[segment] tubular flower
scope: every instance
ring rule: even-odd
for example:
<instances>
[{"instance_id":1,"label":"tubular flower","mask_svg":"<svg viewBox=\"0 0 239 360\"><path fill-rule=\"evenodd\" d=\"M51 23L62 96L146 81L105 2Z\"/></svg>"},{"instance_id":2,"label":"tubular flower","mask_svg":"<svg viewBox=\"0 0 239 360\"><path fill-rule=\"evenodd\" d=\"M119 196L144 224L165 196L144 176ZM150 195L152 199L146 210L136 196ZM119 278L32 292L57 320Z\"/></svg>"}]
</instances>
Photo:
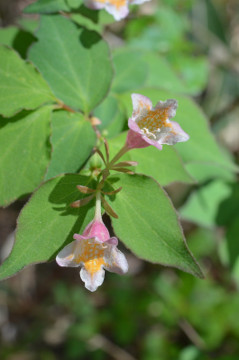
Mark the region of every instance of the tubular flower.
<instances>
[{"instance_id":1,"label":"tubular flower","mask_svg":"<svg viewBox=\"0 0 239 360\"><path fill-rule=\"evenodd\" d=\"M74 234L74 241L64 247L59 253L56 258L58 265L65 267L77 267L81 266L80 276L87 289L93 292L103 283L106 270L120 274L125 274L128 270L128 264L124 254L117 249L118 241L116 237L110 237L109 233L102 220L96 218L88 224L82 235L78 234Z\"/></svg>"},{"instance_id":2,"label":"tubular flower","mask_svg":"<svg viewBox=\"0 0 239 360\"><path fill-rule=\"evenodd\" d=\"M129 11L128 6L130 4L140 4L150 0L84 0L85 5L89 8L98 10L103 8L109 13L118 21L124 18L128 15Z\"/></svg>"},{"instance_id":3,"label":"tubular flower","mask_svg":"<svg viewBox=\"0 0 239 360\"><path fill-rule=\"evenodd\" d=\"M164 101L159 101L153 109L151 99L139 94L132 94L133 110L132 116L128 122L129 129L126 144L128 149L139 148L143 148L152 145L161 150L163 144L173 145L179 142L184 142L189 139L189 135L182 130L178 123L170 120L172 118L176 115L176 111L178 106L178 101L171 99Z\"/></svg>"}]
</instances>

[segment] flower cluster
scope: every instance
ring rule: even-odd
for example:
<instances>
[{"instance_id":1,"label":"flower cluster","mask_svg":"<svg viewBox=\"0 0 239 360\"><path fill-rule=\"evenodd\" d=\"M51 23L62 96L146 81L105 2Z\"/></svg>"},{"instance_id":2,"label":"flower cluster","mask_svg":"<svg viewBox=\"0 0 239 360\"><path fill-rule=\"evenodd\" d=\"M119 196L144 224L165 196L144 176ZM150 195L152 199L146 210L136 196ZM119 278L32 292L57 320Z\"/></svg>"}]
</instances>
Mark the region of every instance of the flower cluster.
<instances>
[{"instance_id":1,"label":"flower cluster","mask_svg":"<svg viewBox=\"0 0 239 360\"><path fill-rule=\"evenodd\" d=\"M83 194L91 194L86 198L76 201L71 204L72 207L78 207L83 206L96 197L95 217L89 224L84 231L82 235L78 234L74 234L74 241L64 247L57 256L56 260L59 265L65 267L81 267L80 276L86 287L89 291L94 291L103 283L106 270L120 274L125 274L128 270L128 263L123 253L117 249L118 241L117 237L110 237L108 230L102 221L101 210L101 201L107 213L111 216L118 218L117 214L113 210L101 194L101 192L108 195L117 194L122 188L109 192L102 191L103 183L109 175L111 170L133 174L127 167L129 166L135 166L136 162L126 161L115 163L128 151L135 148L143 148L152 145L162 150L162 144L173 145L179 142L183 142L189 140L189 135L182 130L178 123L169 120L175 116L178 105L177 100L171 99L164 101L159 101L154 108L150 99L140 94L132 94L133 108L133 113L128 122L129 129L125 145L119 151L111 161L109 161L109 148L105 139L106 160L99 148L97 151L106 166L104 170L98 174L103 177L96 190L80 185L76 186Z\"/></svg>"}]
</instances>

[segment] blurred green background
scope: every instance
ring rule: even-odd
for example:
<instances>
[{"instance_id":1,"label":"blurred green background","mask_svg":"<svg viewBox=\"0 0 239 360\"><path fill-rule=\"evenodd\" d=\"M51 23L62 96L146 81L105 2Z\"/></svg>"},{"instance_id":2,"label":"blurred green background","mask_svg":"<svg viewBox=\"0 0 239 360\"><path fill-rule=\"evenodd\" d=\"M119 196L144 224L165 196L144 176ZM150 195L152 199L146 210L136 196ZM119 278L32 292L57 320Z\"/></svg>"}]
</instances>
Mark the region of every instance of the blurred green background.
<instances>
[{"instance_id":1,"label":"blurred green background","mask_svg":"<svg viewBox=\"0 0 239 360\"><path fill-rule=\"evenodd\" d=\"M140 359L145 360L239 360L239 192L238 177L224 170L205 176L206 169L198 184L191 186L173 184L166 188L179 211L188 244L204 271L206 279L200 280L176 270L146 263L136 258L125 249L130 268L128 275L121 277L107 272L104 285L93 294L86 291L75 269L62 269L53 263L29 267L14 277L0 284L0 360L55 360L59 359L128 360ZM156 50L167 59L189 92L203 109L210 120L212 130L225 152L239 165L239 0L160 0L146 3L137 9L133 8L129 18L117 24L107 25L105 35L115 47L125 41L132 47ZM26 31L33 27L38 18L22 16L21 11L29 1L0 1L0 41L6 42L17 33L13 24L20 24L21 32L15 39L15 48L24 56L33 36ZM5 209L0 209L0 233L1 261L9 253L13 239L16 218L23 204L18 202Z\"/></svg>"}]
</instances>

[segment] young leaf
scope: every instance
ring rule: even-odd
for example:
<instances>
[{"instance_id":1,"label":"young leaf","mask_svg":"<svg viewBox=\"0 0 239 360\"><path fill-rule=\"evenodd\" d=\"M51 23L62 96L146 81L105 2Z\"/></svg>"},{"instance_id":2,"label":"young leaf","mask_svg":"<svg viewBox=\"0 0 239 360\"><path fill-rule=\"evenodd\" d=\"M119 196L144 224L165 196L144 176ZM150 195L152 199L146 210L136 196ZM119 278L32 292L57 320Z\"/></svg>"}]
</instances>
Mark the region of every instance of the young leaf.
<instances>
[{"instance_id":1,"label":"young leaf","mask_svg":"<svg viewBox=\"0 0 239 360\"><path fill-rule=\"evenodd\" d=\"M89 196L79 200L77 200L70 204L71 207L74 208L79 208L84 206L88 204L95 196L94 194L93 194Z\"/></svg>"},{"instance_id":2,"label":"young leaf","mask_svg":"<svg viewBox=\"0 0 239 360\"><path fill-rule=\"evenodd\" d=\"M94 207L93 202L82 208L78 209L73 209L69 206L72 202L84 196L80 194L76 187L77 184L92 185L89 178L82 176L73 174L58 177L48 181L41 186L31 198L22 211L18 220L15 244L11 253L0 268L0 279L4 279L13 275L26 266L34 263L45 262L54 259L60 248L73 240L73 234L81 232L84 228L93 218Z\"/></svg>"},{"instance_id":3,"label":"young leaf","mask_svg":"<svg viewBox=\"0 0 239 360\"><path fill-rule=\"evenodd\" d=\"M109 88L113 74L108 47L105 41L95 32L84 29L78 29L76 25L62 16L42 16L40 28L36 35L39 41L33 45L30 51L30 58L40 71L51 87L53 91L64 103L73 108L82 110L83 112L88 113L104 98Z\"/></svg>"},{"instance_id":4,"label":"young leaf","mask_svg":"<svg viewBox=\"0 0 239 360\"><path fill-rule=\"evenodd\" d=\"M57 175L64 173L76 172L89 157L95 144L96 138L95 134L89 122L85 120L81 114L77 113L73 114L65 111L57 111L53 113L52 120L52 136L51 140L53 149L51 160L45 179L48 179Z\"/></svg>"},{"instance_id":5,"label":"young leaf","mask_svg":"<svg viewBox=\"0 0 239 360\"><path fill-rule=\"evenodd\" d=\"M49 145L51 112L52 108L49 106L40 108L34 112L23 112L10 119L1 119L0 140L0 190L0 204L5 206L19 197L33 191L42 181L50 159L50 150Z\"/></svg>"},{"instance_id":6,"label":"young leaf","mask_svg":"<svg viewBox=\"0 0 239 360\"><path fill-rule=\"evenodd\" d=\"M116 236L131 250L139 257L148 261L178 268L199 277L203 276L201 270L187 247L183 233L175 210L166 194L159 185L159 184L152 179L141 175L130 175L120 174L114 178L113 186L115 188L121 185L123 190L113 197L109 197L109 202L117 213L119 218L116 220L112 219L112 223Z\"/></svg>"},{"instance_id":7,"label":"young leaf","mask_svg":"<svg viewBox=\"0 0 239 360\"><path fill-rule=\"evenodd\" d=\"M4 46L0 46L0 112L2 115L10 117L22 109L34 109L47 102L53 102L55 98L47 84L40 74L35 69L32 64L24 62L15 51Z\"/></svg>"}]
</instances>

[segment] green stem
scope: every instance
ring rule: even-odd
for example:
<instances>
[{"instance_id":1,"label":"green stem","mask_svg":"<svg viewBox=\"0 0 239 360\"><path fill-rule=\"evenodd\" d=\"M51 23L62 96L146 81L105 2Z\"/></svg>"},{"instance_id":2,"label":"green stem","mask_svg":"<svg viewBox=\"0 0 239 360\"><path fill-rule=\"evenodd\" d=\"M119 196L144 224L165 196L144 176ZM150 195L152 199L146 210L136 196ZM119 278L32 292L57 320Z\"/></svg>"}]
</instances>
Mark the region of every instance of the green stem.
<instances>
[{"instance_id":1,"label":"green stem","mask_svg":"<svg viewBox=\"0 0 239 360\"><path fill-rule=\"evenodd\" d=\"M96 193L96 202L95 215L94 219L98 221L102 222L101 207L101 194L98 190Z\"/></svg>"},{"instance_id":2,"label":"green stem","mask_svg":"<svg viewBox=\"0 0 239 360\"><path fill-rule=\"evenodd\" d=\"M127 146L126 147L126 143L115 156L109 163L107 166L107 170L108 169L110 170L115 163L116 162L129 150Z\"/></svg>"}]
</instances>

